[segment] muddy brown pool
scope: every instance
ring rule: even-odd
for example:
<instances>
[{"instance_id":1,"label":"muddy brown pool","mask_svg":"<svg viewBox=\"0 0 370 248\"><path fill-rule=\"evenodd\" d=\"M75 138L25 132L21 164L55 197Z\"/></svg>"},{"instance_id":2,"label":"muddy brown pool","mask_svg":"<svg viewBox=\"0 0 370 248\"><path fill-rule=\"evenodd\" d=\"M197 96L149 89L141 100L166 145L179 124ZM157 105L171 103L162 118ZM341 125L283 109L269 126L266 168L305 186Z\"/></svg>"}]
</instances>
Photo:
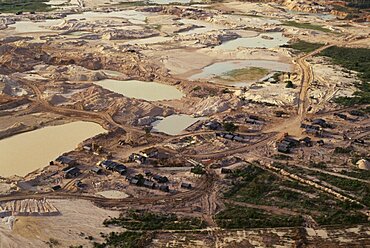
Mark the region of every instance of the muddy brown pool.
<instances>
[{"instance_id":1,"label":"muddy brown pool","mask_svg":"<svg viewBox=\"0 0 370 248\"><path fill-rule=\"evenodd\" d=\"M105 131L101 126L95 123L78 121L71 123L55 126L51 126L24 133L0 140L0 176L4 177L8 177L13 175L24 176L33 171L46 166L53 160L63 153L75 149L80 142Z\"/></svg>"}]
</instances>

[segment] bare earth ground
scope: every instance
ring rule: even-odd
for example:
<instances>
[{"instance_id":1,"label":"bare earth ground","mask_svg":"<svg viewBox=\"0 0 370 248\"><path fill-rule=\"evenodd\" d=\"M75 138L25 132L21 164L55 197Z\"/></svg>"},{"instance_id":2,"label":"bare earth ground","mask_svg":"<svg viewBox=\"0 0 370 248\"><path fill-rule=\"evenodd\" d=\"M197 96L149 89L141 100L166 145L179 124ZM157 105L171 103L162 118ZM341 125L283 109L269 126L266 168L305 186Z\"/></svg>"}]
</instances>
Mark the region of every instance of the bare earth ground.
<instances>
[{"instance_id":1,"label":"bare earth ground","mask_svg":"<svg viewBox=\"0 0 370 248\"><path fill-rule=\"evenodd\" d=\"M68 247L72 245L86 245L92 243L85 238L92 236L97 241L101 241L100 232L107 233L115 229L105 227L101 224L108 216L117 217L119 212L102 209L95 206L91 202L83 200L52 200L51 202L60 212L61 216L43 217L27 217L17 216L13 230L9 230L3 225L0 230L1 247L27 247L41 247L49 247L48 242L52 239L59 241L61 247Z\"/></svg>"},{"instance_id":2,"label":"bare earth ground","mask_svg":"<svg viewBox=\"0 0 370 248\"><path fill-rule=\"evenodd\" d=\"M0 201L4 202L32 197L37 199L48 198L61 213L57 216L17 216L12 231L4 222L0 226L0 247L68 247L72 245L92 246L92 241L102 242L101 233L123 230L116 227L104 227L102 222L110 216L115 217L129 208L145 209L162 213L172 213L201 218L211 226L195 232L188 230L184 233L171 230L158 230L150 247L301 247L303 240L310 247L370 247L368 225L321 227L305 219L304 227L296 228L269 228L238 230L228 230L217 227L215 215L226 208L223 192L239 180L229 179L221 172L221 168L242 168L257 160L262 168L285 180L288 176L270 166L274 162L279 161L289 169L298 167L359 182L370 183L366 178L361 180L340 174L342 168L350 171L357 169L347 154L334 154L334 148L352 145L357 153L368 154L369 133L367 116L344 121L332 113L348 113L352 108L341 109L331 101L335 96L350 96L355 90L355 75L315 55L323 49L333 45L356 47L369 47L369 25L338 20L327 21L311 15L289 14L275 4L240 2L225 2L203 7L172 6L147 8L144 12L150 16L144 20L144 24L134 24L123 18L89 18L75 22L70 20L45 32L18 33L12 28L1 30L2 45L0 66L4 74L3 81L14 81L0 84L2 105L20 99L19 88L31 102L17 107L4 110L0 112L0 131L10 136L22 131L79 120L92 121L108 129L108 133L82 142L72 151L66 151L67 155L77 160L82 173L71 179L65 179L62 165L51 165L30 173L25 178L15 177L2 180ZM283 62L291 65L293 71L282 73L278 83L255 82L244 89L228 85L214 84L206 80L190 81L189 77L216 62L253 59ZM238 48L234 50L221 50L216 48L228 34L227 29L245 38L269 31L279 30L293 42L298 39L323 44L310 54L298 55L287 47L263 48ZM132 79L157 82L174 86L185 95L180 99L155 101L130 98L95 85L93 81L107 78L123 80ZM169 177L170 192L131 185L128 177L106 170L100 175L90 172L91 167L108 158L124 163L128 168L127 176L144 175L147 170ZM147 131L150 125L138 123L147 117L167 116L175 113L206 117L180 134L174 136ZM278 154L275 146L285 132L298 139L308 136L312 138L314 147L307 147L301 143L290 155L292 160L279 160L271 157ZM175 33L186 26L178 22L183 18L200 21L226 29L197 34L181 36ZM240 126L236 133L246 139L241 142L215 136L221 132L228 133L223 126L217 131L207 129L204 124L210 120L216 120L222 123L232 122ZM302 132L301 124L312 118L324 118L336 127L324 130L323 138ZM108 9L120 1L71 1L71 9L84 11L96 8L104 15ZM169 157L154 159L144 166L128 160L129 155L154 148L161 149L158 153ZM330 201L343 196L357 202L360 190L350 193L321 180ZM296 215L296 210L239 202L234 204L278 214ZM286 20L313 23L335 31L327 32L281 25ZM199 176L189 172L194 163L201 163L206 171L205 175ZM312 168L307 162L324 160L329 166L325 169ZM158 39L157 43L147 43L138 37L152 32L155 36L150 38ZM16 21L36 17L27 14L9 17L6 21ZM89 32L85 38L67 36L70 31ZM181 182L189 182L194 187L190 190L181 188ZM245 122L251 116L257 116L259 124ZM301 185L311 185L319 180L312 177ZM298 172L289 179L295 181L306 174ZM93 152L81 149L84 144L94 146ZM100 198L96 193L104 191L111 199ZM288 78L294 85L293 89L285 87ZM50 189L57 184L62 186L59 192ZM37 18L46 19L49 14L36 14ZM109 77L103 70L113 70L114 75ZM353 144L354 139L363 139L363 144ZM21 38L21 41L5 41L9 38ZM132 6L130 10L142 10L145 8ZM291 190L295 193L306 195L305 191ZM76 185L79 180L85 185L81 188ZM325 141L323 146L318 144L321 139ZM314 198L317 191L308 195ZM11 89L2 90L9 84ZM24 35L35 39L27 40Z\"/></svg>"}]
</instances>

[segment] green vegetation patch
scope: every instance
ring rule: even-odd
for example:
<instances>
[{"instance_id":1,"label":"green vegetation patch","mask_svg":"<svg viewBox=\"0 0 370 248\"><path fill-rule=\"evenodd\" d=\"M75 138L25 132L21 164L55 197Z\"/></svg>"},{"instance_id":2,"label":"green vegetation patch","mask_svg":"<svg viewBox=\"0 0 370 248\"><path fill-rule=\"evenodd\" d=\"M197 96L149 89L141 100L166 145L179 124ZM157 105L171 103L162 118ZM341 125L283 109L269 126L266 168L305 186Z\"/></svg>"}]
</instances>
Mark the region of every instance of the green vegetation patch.
<instances>
[{"instance_id":1,"label":"green vegetation patch","mask_svg":"<svg viewBox=\"0 0 370 248\"><path fill-rule=\"evenodd\" d=\"M131 248L139 248L146 247L152 239L150 234L143 232L135 232L128 231L124 232L116 233L118 232L112 232L108 235L105 238L105 242L101 243L94 242L94 248L118 247Z\"/></svg>"},{"instance_id":2,"label":"green vegetation patch","mask_svg":"<svg viewBox=\"0 0 370 248\"><path fill-rule=\"evenodd\" d=\"M361 206L347 202L343 202L310 186L298 183L298 182L282 178L253 164L243 169L239 170L228 176L232 184L228 191L223 194L225 198L238 202L243 202L257 205L272 206L291 209L298 213L311 215L316 220L320 219L325 224L324 216L336 216L336 212L345 211L341 218L340 223L353 224L363 223L364 218L350 218L362 213L357 212ZM369 199L367 187L363 183L351 180L347 181L330 175L327 179L325 174L297 167L278 163L274 163L275 167L281 168L297 175L305 177L305 175L315 176L319 179L324 180L333 185L356 191L359 197L362 197L362 202L366 203Z\"/></svg>"},{"instance_id":3,"label":"green vegetation patch","mask_svg":"<svg viewBox=\"0 0 370 248\"><path fill-rule=\"evenodd\" d=\"M118 7L131 7L142 6L146 6L148 5L147 1L131 1L129 2L121 2L116 4L112 4L111 6Z\"/></svg>"},{"instance_id":4,"label":"green vegetation patch","mask_svg":"<svg viewBox=\"0 0 370 248\"><path fill-rule=\"evenodd\" d=\"M282 227L290 227L301 226L303 222L303 218L300 216L276 215L273 215L261 210L245 207L231 205L227 205L227 208L216 215L216 221L219 226L223 228L227 228L231 229L236 228L249 228Z\"/></svg>"},{"instance_id":5,"label":"green vegetation patch","mask_svg":"<svg viewBox=\"0 0 370 248\"><path fill-rule=\"evenodd\" d=\"M216 80L224 82L239 82L248 80L249 81L259 80L260 79L264 76L268 74L269 70L265 69L266 68L254 67L249 67L245 68L232 70L214 78Z\"/></svg>"},{"instance_id":6,"label":"green vegetation patch","mask_svg":"<svg viewBox=\"0 0 370 248\"><path fill-rule=\"evenodd\" d=\"M324 32L332 32L331 30L323 27L319 25L308 23L300 23L293 21L287 21L283 22L283 25L288 26L290 26L305 29L309 29Z\"/></svg>"},{"instance_id":7,"label":"green vegetation patch","mask_svg":"<svg viewBox=\"0 0 370 248\"><path fill-rule=\"evenodd\" d=\"M319 48L325 44L317 43L312 43L300 40L299 41L289 45L285 45L282 47L286 47L291 48L300 52L308 53L313 51Z\"/></svg>"},{"instance_id":8,"label":"green vegetation patch","mask_svg":"<svg viewBox=\"0 0 370 248\"><path fill-rule=\"evenodd\" d=\"M238 126L231 122L225 122L224 124L223 122L223 127L225 131L230 132L235 132L238 128Z\"/></svg>"},{"instance_id":9,"label":"green vegetation patch","mask_svg":"<svg viewBox=\"0 0 370 248\"><path fill-rule=\"evenodd\" d=\"M334 186L339 188L350 192L355 195L359 197L361 202L367 206L370 207L370 185L366 183L350 179L343 178L321 173L316 172L315 175L321 180L325 181Z\"/></svg>"},{"instance_id":10,"label":"green vegetation patch","mask_svg":"<svg viewBox=\"0 0 370 248\"><path fill-rule=\"evenodd\" d=\"M205 170L201 165L198 165L194 166L192 169L191 167L191 172L195 174L201 175L205 174L206 171Z\"/></svg>"},{"instance_id":11,"label":"green vegetation patch","mask_svg":"<svg viewBox=\"0 0 370 248\"><path fill-rule=\"evenodd\" d=\"M0 12L16 13L17 12L30 12L34 11L43 12L50 11L52 10L51 6L44 3L50 1L48 0L0 0Z\"/></svg>"},{"instance_id":12,"label":"green vegetation patch","mask_svg":"<svg viewBox=\"0 0 370 248\"><path fill-rule=\"evenodd\" d=\"M360 202L369 207L370 207L370 185L367 183L355 180L340 177L320 172L292 166L279 166L282 168L291 173L302 175L308 175L316 178L322 181L324 181L336 187L349 192L353 195L357 196ZM359 206L352 205L353 209L358 209ZM353 173L348 173L351 174Z\"/></svg>"},{"instance_id":13,"label":"green vegetation patch","mask_svg":"<svg viewBox=\"0 0 370 248\"><path fill-rule=\"evenodd\" d=\"M317 217L316 216L316 221L321 225L345 225L350 223L351 224L357 224L366 223L368 222L367 217L367 216L358 212L352 212L348 213L347 211L341 210L337 210L339 211L335 211L328 213L323 214Z\"/></svg>"},{"instance_id":14,"label":"green vegetation patch","mask_svg":"<svg viewBox=\"0 0 370 248\"><path fill-rule=\"evenodd\" d=\"M314 209L320 204L315 203L315 199L310 199L303 194L308 193L316 193L312 188L302 184L297 183L296 181L284 180L280 178L276 175L268 171L262 169L256 166L251 165L242 170L237 170L230 176L233 182L233 186L223 195L227 198L236 201L262 205L267 205L291 208Z\"/></svg>"},{"instance_id":15,"label":"green vegetation patch","mask_svg":"<svg viewBox=\"0 0 370 248\"><path fill-rule=\"evenodd\" d=\"M119 217L106 219L103 223L106 227L111 225L118 226L127 229L127 231L121 232L112 232L107 235L102 234L102 237L106 240L102 243L93 242L95 248L117 247L132 248L137 248L146 247L149 245L155 234L155 230L195 230L207 227L207 225L201 219L189 217L181 217L181 218L174 214L160 214L142 210L130 210L126 213L121 213Z\"/></svg>"},{"instance_id":16,"label":"green vegetation patch","mask_svg":"<svg viewBox=\"0 0 370 248\"><path fill-rule=\"evenodd\" d=\"M363 183L359 181L349 179L338 177L337 177L327 174L316 172L315 173L320 179L329 183L335 186L344 190L351 191L362 191L366 190L366 183Z\"/></svg>"},{"instance_id":17,"label":"green vegetation patch","mask_svg":"<svg viewBox=\"0 0 370 248\"><path fill-rule=\"evenodd\" d=\"M180 218L173 214L159 214L146 211L130 210L127 214L122 212L118 218L113 218L107 219L102 223L107 226L111 225L120 226L127 229L132 230L162 230L160 229L169 230L191 230L200 229L206 227L206 224L200 219L196 218L184 217Z\"/></svg>"},{"instance_id":18,"label":"green vegetation patch","mask_svg":"<svg viewBox=\"0 0 370 248\"><path fill-rule=\"evenodd\" d=\"M352 177L362 179L369 180L370 178L370 171L358 169L351 171L347 171L341 172L342 174Z\"/></svg>"}]
</instances>

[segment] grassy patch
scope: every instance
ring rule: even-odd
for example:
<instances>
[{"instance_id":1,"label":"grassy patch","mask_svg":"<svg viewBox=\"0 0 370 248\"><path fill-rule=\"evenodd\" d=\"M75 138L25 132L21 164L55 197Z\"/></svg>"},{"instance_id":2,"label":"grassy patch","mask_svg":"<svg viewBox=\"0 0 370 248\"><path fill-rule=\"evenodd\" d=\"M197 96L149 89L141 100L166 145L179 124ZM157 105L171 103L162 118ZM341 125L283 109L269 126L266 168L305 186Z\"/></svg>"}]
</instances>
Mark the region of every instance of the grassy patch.
<instances>
[{"instance_id":1,"label":"grassy patch","mask_svg":"<svg viewBox=\"0 0 370 248\"><path fill-rule=\"evenodd\" d=\"M320 179L329 183L335 186L344 190L351 191L355 191L359 192L362 191L366 191L366 184L361 182L349 179L337 177L322 173L315 172L315 173Z\"/></svg>"},{"instance_id":2,"label":"grassy patch","mask_svg":"<svg viewBox=\"0 0 370 248\"><path fill-rule=\"evenodd\" d=\"M324 32L332 32L331 30L323 27L319 25L308 23L300 23L293 21L287 21L283 22L283 25L288 26L290 26L305 29L309 29Z\"/></svg>"},{"instance_id":3,"label":"grassy patch","mask_svg":"<svg viewBox=\"0 0 370 248\"><path fill-rule=\"evenodd\" d=\"M356 224L367 223L367 216L363 214L356 212L348 213L347 211L339 210L338 211L334 211L329 213L323 214L317 217L316 220L320 225L339 225Z\"/></svg>"},{"instance_id":4,"label":"grassy patch","mask_svg":"<svg viewBox=\"0 0 370 248\"><path fill-rule=\"evenodd\" d=\"M323 44L317 43L312 43L300 40L300 41L297 42L289 45L285 45L284 47L292 48L300 52L308 53L313 51L323 46Z\"/></svg>"},{"instance_id":5,"label":"grassy patch","mask_svg":"<svg viewBox=\"0 0 370 248\"><path fill-rule=\"evenodd\" d=\"M112 4L111 6L118 7L131 7L142 6L146 6L148 5L146 1L133 1L131 2L121 2L116 4Z\"/></svg>"},{"instance_id":6,"label":"grassy patch","mask_svg":"<svg viewBox=\"0 0 370 248\"><path fill-rule=\"evenodd\" d=\"M197 218L180 218L173 214L159 214L146 211L142 211L130 210L127 214L122 212L118 218L114 218L106 219L103 224L107 226L111 225L120 226L127 229L132 230L158 230L162 229L169 230L191 230L200 229L206 227L206 224L201 220Z\"/></svg>"},{"instance_id":7,"label":"grassy patch","mask_svg":"<svg viewBox=\"0 0 370 248\"><path fill-rule=\"evenodd\" d=\"M267 213L267 212L251 208L229 205L227 205L227 208L216 215L216 221L219 226L223 228L254 228L277 227L288 227L301 226L303 222L303 218L300 216L274 215Z\"/></svg>"},{"instance_id":8,"label":"grassy patch","mask_svg":"<svg viewBox=\"0 0 370 248\"><path fill-rule=\"evenodd\" d=\"M266 75L269 71L267 69L258 67L247 67L249 68L236 69L225 73L220 76L215 77L214 79L225 82L237 82L244 81L249 80L247 81L257 80L261 78Z\"/></svg>"},{"instance_id":9,"label":"grassy patch","mask_svg":"<svg viewBox=\"0 0 370 248\"><path fill-rule=\"evenodd\" d=\"M0 12L16 13L17 12L29 12L36 11L41 12L50 11L52 10L51 6L44 3L50 1L48 0L1 0L0 3Z\"/></svg>"},{"instance_id":10,"label":"grassy patch","mask_svg":"<svg viewBox=\"0 0 370 248\"><path fill-rule=\"evenodd\" d=\"M353 171L345 171L340 173L351 177L362 179L369 180L370 178L370 171L358 169L357 169Z\"/></svg>"}]
</instances>

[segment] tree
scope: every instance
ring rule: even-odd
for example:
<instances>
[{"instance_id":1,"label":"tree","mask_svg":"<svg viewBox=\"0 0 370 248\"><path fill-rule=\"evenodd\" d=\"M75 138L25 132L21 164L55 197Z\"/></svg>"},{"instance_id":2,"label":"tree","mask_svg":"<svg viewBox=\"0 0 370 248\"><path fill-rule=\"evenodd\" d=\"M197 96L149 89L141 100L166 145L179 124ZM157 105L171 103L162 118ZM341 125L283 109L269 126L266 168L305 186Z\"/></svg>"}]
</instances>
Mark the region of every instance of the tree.
<instances>
[{"instance_id":1,"label":"tree","mask_svg":"<svg viewBox=\"0 0 370 248\"><path fill-rule=\"evenodd\" d=\"M288 80L287 82L286 80L286 88L294 88L294 85L292 81Z\"/></svg>"},{"instance_id":2,"label":"tree","mask_svg":"<svg viewBox=\"0 0 370 248\"><path fill-rule=\"evenodd\" d=\"M234 123L229 122L225 122L224 124L223 122L223 129L224 127L225 131L230 132L234 132L238 129L238 125L237 127Z\"/></svg>"}]
</instances>

